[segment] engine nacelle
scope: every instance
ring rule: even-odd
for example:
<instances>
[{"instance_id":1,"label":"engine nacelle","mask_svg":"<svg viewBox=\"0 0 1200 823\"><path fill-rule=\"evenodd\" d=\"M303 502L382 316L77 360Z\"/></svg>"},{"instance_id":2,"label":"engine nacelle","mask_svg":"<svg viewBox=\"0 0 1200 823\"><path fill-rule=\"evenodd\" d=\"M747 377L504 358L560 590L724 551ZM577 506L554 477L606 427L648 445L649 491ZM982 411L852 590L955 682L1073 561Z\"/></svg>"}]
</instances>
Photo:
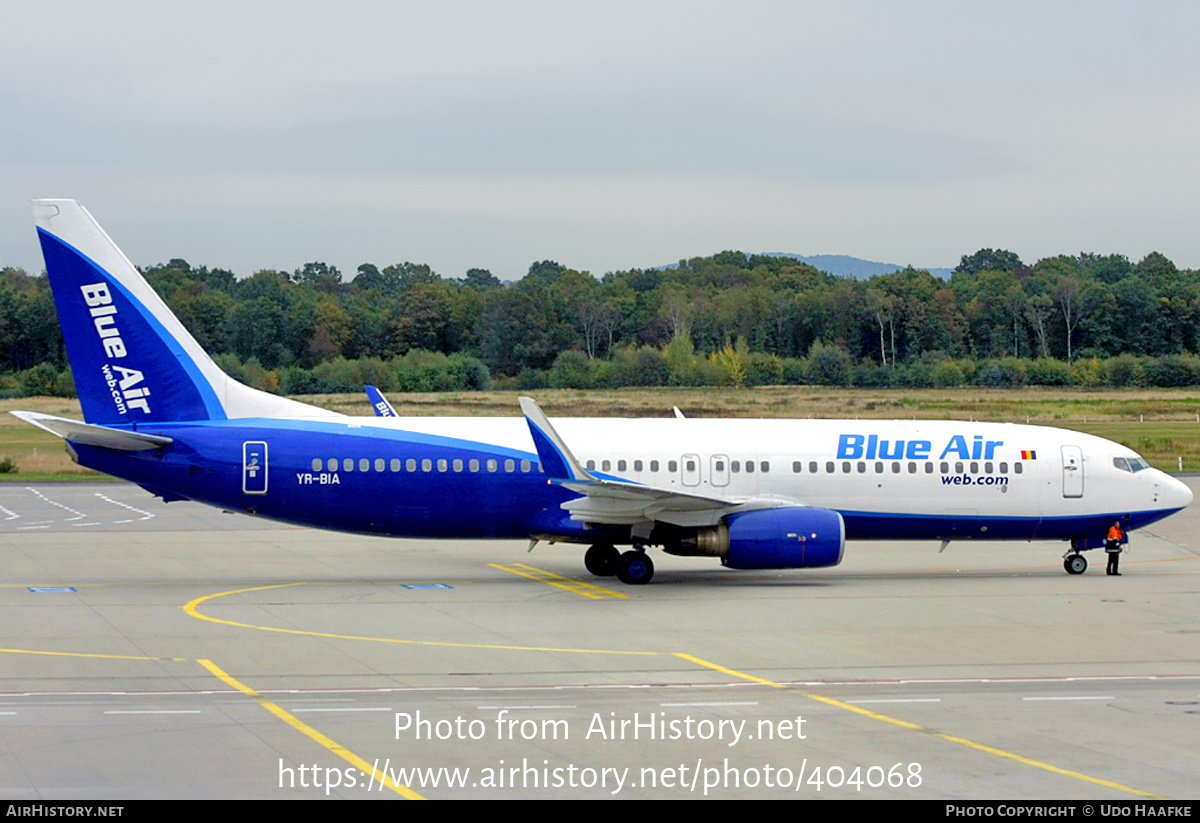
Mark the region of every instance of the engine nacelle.
<instances>
[{"instance_id":1,"label":"engine nacelle","mask_svg":"<svg viewBox=\"0 0 1200 823\"><path fill-rule=\"evenodd\" d=\"M728 548L722 559L725 565L737 569L773 569L835 566L841 561L845 543L845 523L838 512L826 509L802 507L787 507L738 513L727 517Z\"/></svg>"}]
</instances>

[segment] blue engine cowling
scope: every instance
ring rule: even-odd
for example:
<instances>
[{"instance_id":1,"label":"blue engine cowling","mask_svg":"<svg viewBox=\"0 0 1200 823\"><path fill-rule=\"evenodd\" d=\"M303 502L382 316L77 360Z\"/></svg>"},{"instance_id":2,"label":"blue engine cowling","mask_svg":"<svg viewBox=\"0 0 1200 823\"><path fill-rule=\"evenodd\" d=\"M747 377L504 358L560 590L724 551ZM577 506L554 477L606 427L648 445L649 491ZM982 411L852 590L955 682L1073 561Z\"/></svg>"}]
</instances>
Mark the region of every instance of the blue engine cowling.
<instances>
[{"instance_id":1,"label":"blue engine cowling","mask_svg":"<svg viewBox=\"0 0 1200 823\"><path fill-rule=\"evenodd\" d=\"M729 548L723 564L734 569L770 569L836 566L842 559L845 541L844 521L838 512L822 508L786 507L733 514L727 517Z\"/></svg>"}]
</instances>

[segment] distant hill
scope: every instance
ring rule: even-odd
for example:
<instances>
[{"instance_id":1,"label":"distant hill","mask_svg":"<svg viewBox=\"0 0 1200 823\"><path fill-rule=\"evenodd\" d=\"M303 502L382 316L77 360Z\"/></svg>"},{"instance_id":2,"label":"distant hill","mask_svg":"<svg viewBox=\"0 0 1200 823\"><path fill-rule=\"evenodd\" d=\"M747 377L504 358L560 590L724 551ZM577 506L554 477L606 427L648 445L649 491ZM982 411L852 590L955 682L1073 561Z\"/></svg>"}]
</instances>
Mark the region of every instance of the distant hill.
<instances>
[{"instance_id":1,"label":"distant hill","mask_svg":"<svg viewBox=\"0 0 1200 823\"><path fill-rule=\"evenodd\" d=\"M885 274L904 269L906 266L870 261L846 255L819 255L807 256L791 253L783 253L773 252L766 255L799 260L813 266L822 271L839 276L847 276L859 279L866 279L872 276ZM925 268L936 277L947 280L954 269L949 268L934 268L919 266L913 268Z\"/></svg>"},{"instance_id":2,"label":"distant hill","mask_svg":"<svg viewBox=\"0 0 1200 823\"><path fill-rule=\"evenodd\" d=\"M856 279L867 279L872 276L887 274L904 269L907 266L870 261L845 255L820 255L806 256L792 253L772 252L764 252L763 255L793 259L809 264L821 271L841 277L852 277ZM954 269L914 266L914 268L928 270L934 277L948 280ZM663 270L676 268L678 264L673 263L652 268L648 270Z\"/></svg>"}]
</instances>

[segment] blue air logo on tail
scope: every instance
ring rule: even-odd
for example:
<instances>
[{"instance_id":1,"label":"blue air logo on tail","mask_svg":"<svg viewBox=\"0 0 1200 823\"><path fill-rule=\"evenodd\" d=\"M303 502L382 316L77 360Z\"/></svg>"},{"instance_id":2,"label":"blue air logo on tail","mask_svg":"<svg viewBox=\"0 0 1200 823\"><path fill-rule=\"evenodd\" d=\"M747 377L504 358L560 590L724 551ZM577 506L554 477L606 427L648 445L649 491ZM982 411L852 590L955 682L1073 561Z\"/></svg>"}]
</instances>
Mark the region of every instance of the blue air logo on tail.
<instances>
[{"instance_id":1,"label":"blue air logo on tail","mask_svg":"<svg viewBox=\"0 0 1200 823\"><path fill-rule=\"evenodd\" d=\"M123 358L128 355L116 323L117 308L113 304L107 285L102 282L80 287L84 300L92 317L106 355L112 358ZM127 414L129 409L136 409L148 416L151 412L147 398L150 394L150 388L138 385L144 381L144 372L134 368L105 364L102 368L106 384L112 393L114 403L119 413Z\"/></svg>"},{"instance_id":2,"label":"blue air logo on tail","mask_svg":"<svg viewBox=\"0 0 1200 823\"><path fill-rule=\"evenodd\" d=\"M91 423L110 425L225 418L224 410L207 378L151 311L99 265L56 235L39 228L39 237L85 419Z\"/></svg>"}]
</instances>

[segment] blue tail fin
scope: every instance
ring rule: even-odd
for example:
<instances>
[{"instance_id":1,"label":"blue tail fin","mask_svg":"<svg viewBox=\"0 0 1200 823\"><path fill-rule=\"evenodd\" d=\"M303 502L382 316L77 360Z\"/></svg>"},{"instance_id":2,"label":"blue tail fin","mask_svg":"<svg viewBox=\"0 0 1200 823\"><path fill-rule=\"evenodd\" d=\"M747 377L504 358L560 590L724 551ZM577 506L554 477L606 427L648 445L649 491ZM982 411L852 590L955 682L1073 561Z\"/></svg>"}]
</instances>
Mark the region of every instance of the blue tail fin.
<instances>
[{"instance_id":1,"label":"blue tail fin","mask_svg":"<svg viewBox=\"0 0 1200 823\"><path fill-rule=\"evenodd\" d=\"M377 417L396 417L398 416L394 408L378 388L372 385L364 386L365 391Z\"/></svg>"},{"instance_id":2,"label":"blue tail fin","mask_svg":"<svg viewBox=\"0 0 1200 823\"><path fill-rule=\"evenodd\" d=\"M32 204L43 255L85 419L103 425L180 421L217 420L239 417L314 417L332 413L256 390L233 381L219 369L86 210L74 200L37 200Z\"/></svg>"}]
</instances>

